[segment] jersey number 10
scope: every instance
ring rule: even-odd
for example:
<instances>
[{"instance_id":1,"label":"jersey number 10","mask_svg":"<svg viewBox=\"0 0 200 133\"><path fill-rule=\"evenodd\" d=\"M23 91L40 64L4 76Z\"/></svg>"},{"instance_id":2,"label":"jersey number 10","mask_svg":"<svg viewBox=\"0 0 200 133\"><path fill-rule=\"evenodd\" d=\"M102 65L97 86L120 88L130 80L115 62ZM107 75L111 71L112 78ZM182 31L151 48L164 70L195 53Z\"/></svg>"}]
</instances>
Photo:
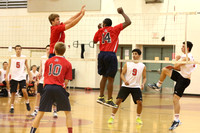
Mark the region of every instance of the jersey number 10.
<instances>
[{"instance_id":1,"label":"jersey number 10","mask_svg":"<svg viewBox=\"0 0 200 133\"><path fill-rule=\"evenodd\" d=\"M59 64L55 64L53 67L53 64L50 64L49 67L49 75L48 73L49 77L52 73L54 76L59 76L61 72L62 66Z\"/></svg>"}]
</instances>

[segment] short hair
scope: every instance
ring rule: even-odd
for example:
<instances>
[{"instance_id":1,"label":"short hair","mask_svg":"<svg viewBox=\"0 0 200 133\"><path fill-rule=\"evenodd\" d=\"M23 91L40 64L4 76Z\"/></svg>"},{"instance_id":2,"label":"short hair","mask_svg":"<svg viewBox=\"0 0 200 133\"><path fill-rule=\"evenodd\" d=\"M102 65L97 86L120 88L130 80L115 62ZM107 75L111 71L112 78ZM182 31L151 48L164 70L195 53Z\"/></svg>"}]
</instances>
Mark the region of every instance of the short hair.
<instances>
[{"instance_id":1,"label":"short hair","mask_svg":"<svg viewBox=\"0 0 200 133\"><path fill-rule=\"evenodd\" d=\"M9 62L5 61L4 60L3 65L6 63L7 63Z\"/></svg>"},{"instance_id":2,"label":"short hair","mask_svg":"<svg viewBox=\"0 0 200 133\"><path fill-rule=\"evenodd\" d=\"M103 23L107 26L112 26L112 20L109 18L105 18L107 19L104 19Z\"/></svg>"},{"instance_id":3,"label":"short hair","mask_svg":"<svg viewBox=\"0 0 200 133\"><path fill-rule=\"evenodd\" d=\"M48 47L50 47L50 45L46 45L45 49Z\"/></svg>"},{"instance_id":4,"label":"short hair","mask_svg":"<svg viewBox=\"0 0 200 133\"><path fill-rule=\"evenodd\" d=\"M65 45L63 42L57 42L55 45L55 50L58 55L63 55L64 54L66 50L66 46Z\"/></svg>"},{"instance_id":5,"label":"short hair","mask_svg":"<svg viewBox=\"0 0 200 133\"><path fill-rule=\"evenodd\" d=\"M17 45L14 47L16 51L17 46L18 47L20 47L22 49L21 45Z\"/></svg>"},{"instance_id":6,"label":"short hair","mask_svg":"<svg viewBox=\"0 0 200 133\"><path fill-rule=\"evenodd\" d=\"M52 21L56 20L54 19L60 16L57 14L50 14L48 18L50 23L52 24Z\"/></svg>"},{"instance_id":7,"label":"short hair","mask_svg":"<svg viewBox=\"0 0 200 133\"><path fill-rule=\"evenodd\" d=\"M189 52L190 52L193 46L192 42L188 41L187 42L187 48L189 48ZM185 42L182 43L185 44Z\"/></svg>"},{"instance_id":8,"label":"short hair","mask_svg":"<svg viewBox=\"0 0 200 133\"><path fill-rule=\"evenodd\" d=\"M37 67L36 68L38 67L36 65L32 65L31 67L31 71L33 67Z\"/></svg>"},{"instance_id":9,"label":"short hair","mask_svg":"<svg viewBox=\"0 0 200 133\"><path fill-rule=\"evenodd\" d=\"M141 56L142 51L141 53L141 50L136 48L137 49L133 49L132 52L133 54L133 52L137 52L139 56L140 54Z\"/></svg>"}]
</instances>

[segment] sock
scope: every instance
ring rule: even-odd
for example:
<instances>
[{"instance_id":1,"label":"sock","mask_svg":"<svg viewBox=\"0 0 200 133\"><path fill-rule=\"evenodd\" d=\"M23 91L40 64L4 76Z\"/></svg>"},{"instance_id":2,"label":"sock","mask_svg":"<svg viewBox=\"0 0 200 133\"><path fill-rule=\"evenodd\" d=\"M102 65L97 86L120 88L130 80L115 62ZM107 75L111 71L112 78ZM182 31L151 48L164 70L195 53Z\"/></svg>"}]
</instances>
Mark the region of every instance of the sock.
<instances>
[{"instance_id":1,"label":"sock","mask_svg":"<svg viewBox=\"0 0 200 133\"><path fill-rule=\"evenodd\" d=\"M175 114L174 117L174 121L178 122L179 120L179 114Z\"/></svg>"},{"instance_id":2,"label":"sock","mask_svg":"<svg viewBox=\"0 0 200 133\"><path fill-rule=\"evenodd\" d=\"M30 133L35 133L37 129L38 128L31 127L31 129Z\"/></svg>"},{"instance_id":3,"label":"sock","mask_svg":"<svg viewBox=\"0 0 200 133\"><path fill-rule=\"evenodd\" d=\"M139 118L140 118L140 114L137 114L136 119Z\"/></svg>"},{"instance_id":4,"label":"sock","mask_svg":"<svg viewBox=\"0 0 200 133\"><path fill-rule=\"evenodd\" d=\"M35 106L35 111L38 112L39 111L39 107L37 106Z\"/></svg>"},{"instance_id":5,"label":"sock","mask_svg":"<svg viewBox=\"0 0 200 133\"><path fill-rule=\"evenodd\" d=\"M26 100L26 104L29 104L29 100L30 99Z\"/></svg>"},{"instance_id":6,"label":"sock","mask_svg":"<svg viewBox=\"0 0 200 133\"><path fill-rule=\"evenodd\" d=\"M156 85L159 87L161 87L163 82L162 82L159 80Z\"/></svg>"},{"instance_id":7,"label":"sock","mask_svg":"<svg viewBox=\"0 0 200 133\"><path fill-rule=\"evenodd\" d=\"M115 114L113 113L112 112L111 116L114 120L115 117Z\"/></svg>"},{"instance_id":8,"label":"sock","mask_svg":"<svg viewBox=\"0 0 200 133\"><path fill-rule=\"evenodd\" d=\"M69 128L68 129L68 133L72 133L72 127L71 127Z\"/></svg>"},{"instance_id":9,"label":"sock","mask_svg":"<svg viewBox=\"0 0 200 133\"><path fill-rule=\"evenodd\" d=\"M14 104L11 104L11 108L15 109L14 108Z\"/></svg>"}]
</instances>

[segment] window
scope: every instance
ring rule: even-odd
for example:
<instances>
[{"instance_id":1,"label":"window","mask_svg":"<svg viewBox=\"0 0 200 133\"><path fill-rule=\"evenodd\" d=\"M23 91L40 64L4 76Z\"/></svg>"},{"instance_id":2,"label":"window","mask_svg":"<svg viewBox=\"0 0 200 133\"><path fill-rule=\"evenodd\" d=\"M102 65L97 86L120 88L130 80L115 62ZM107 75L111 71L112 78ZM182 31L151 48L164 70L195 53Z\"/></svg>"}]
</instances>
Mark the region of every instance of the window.
<instances>
[{"instance_id":1,"label":"window","mask_svg":"<svg viewBox=\"0 0 200 133\"><path fill-rule=\"evenodd\" d=\"M0 9L13 8L27 8L27 0L0 0Z\"/></svg>"}]
</instances>

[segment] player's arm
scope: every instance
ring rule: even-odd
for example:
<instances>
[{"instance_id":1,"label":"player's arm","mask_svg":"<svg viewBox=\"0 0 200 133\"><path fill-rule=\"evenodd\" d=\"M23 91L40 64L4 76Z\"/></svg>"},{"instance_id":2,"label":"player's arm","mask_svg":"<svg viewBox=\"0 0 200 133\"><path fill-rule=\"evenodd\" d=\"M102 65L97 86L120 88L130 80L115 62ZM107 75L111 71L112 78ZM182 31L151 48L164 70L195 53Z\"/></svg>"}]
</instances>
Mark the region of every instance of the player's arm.
<instances>
[{"instance_id":1,"label":"player's arm","mask_svg":"<svg viewBox=\"0 0 200 133\"><path fill-rule=\"evenodd\" d=\"M94 38L93 39L93 43L97 43L99 41L98 38L99 33L98 30L95 34Z\"/></svg>"},{"instance_id":2,"label":"player's arm","mask_svg":"<svg viewBox=\"0 0 200 133\"><path fill-rule=\"evenodd\" d=\"M86 5L82 6L81 11L73 16L71 18L64 22L65 25L70 23L74 20L79 16L80 16L83 11L85 7L85 6Z\"/></svg>"},{"instance_id":3,"label":"player's arm","mask_svg":"<svg viewBox=\"0 0 200 133\"><path fill-rule=\"evenodd\" d=\"M33 80L32 75L28 66L27 59L25 60L25 64L27 71L27 72L29 76L29 82L32 82Z\"/></svg>"},{"instance_id":4,"label":"player's arm","mask_svg":"<svg viewBox=\"0 0 200 133\"><path fill-rule=\"evenodd\" d=\"M81 12L81 14L72 21L69 23L65 24L65 30L72 28L74 26L81 20L85 13L85 9L84 8Z\"/></svg>"},{"instance_id":5,"label":"player's arm","mask_svg":"<svg viewBox=\"0 0 200 133\"><path fill-rule=\"evenodd\" d=\"M142 73L143 81L142 79L141 90L145 89L144 88L144 86L146 82L146 66L145 66Z\"/></svg>"},{"instance_id":6,"label":"player's arm","mask_svg":"<svg viewBox=\"0 0 200 133\"><path fill-rule=\"evenodd\" d=\"M130 19L124 12L122 8L123 7L121 7L117 9L118 13L122 15L124 17L125 21L123 24L123 29L124 29L131 24L131 20Z\"/></svg>"},{"instance_id":7,"label":"player's arm","mask_svg":"<svg viewBox=\"0 0 200 133\"><path fill-rule=\"evenodd\" d=\"M175 64L174 65L174 69L180 71L180 67L185 64L180 63L177 63ZM186 57L180 60L181 61L186 61ZM188 61L190 61L190 58L188 58Z\"/></svg>"},{"instance_id":8,"label":"player's arm","mask_svg":"<svg viewBox=\"0 0 200 133\"><path fill-rule=\"evenodd\" d=\"M127 63L125 63L125 65L123 67L122 72L120 76L123 81L125 84L125 85L129 85L128 81L126 81L125 76L125 75L127 71Z\"/></svg>"},{"instance_id":9,"label":"player's arm","mask_svg":"<svg viewBox=\"0 0 200 133\"><path fill-rule=\"evenodd\" d=\"M6 72L5 81L8 82L8 78L10 70L11 62L11 57L9 60L8 66Z\"/></svg>"}]
</instances>

